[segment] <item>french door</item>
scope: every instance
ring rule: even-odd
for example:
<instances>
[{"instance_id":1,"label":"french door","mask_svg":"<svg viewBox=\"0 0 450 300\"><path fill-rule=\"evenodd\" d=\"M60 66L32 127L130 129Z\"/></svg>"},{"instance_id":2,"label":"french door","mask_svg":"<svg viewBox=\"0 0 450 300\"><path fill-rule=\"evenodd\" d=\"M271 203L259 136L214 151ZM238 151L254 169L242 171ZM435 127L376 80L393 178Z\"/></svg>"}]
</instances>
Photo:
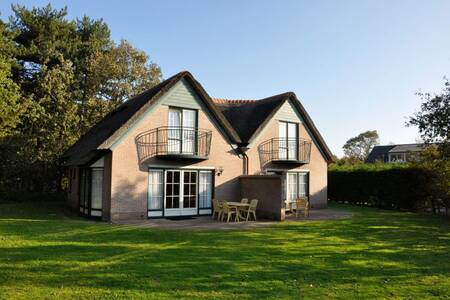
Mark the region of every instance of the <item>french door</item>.
<instances>
[{"instance_id":1,"label":"french door","mask_svg":"<svg viewBox=\"0 0 450 300\"><path fill-rule=\"evenodd\" d=\"M195 110L174 108L169 108L169 118L168 141L168 152L176 154L194 154L196 147L196 139L197 129L196 131L197 123L197 111Z\"/></svg>"},{"instance_id":2,"label":"french door","mask_svg":"<svg viewBox=\"0 0 450 300\"><path fill-rule=\"evenodd\" d=\"M298 140L298 129L296 123L284 122L279 121L279 159L286 160L296 160L297 158L298 146L297 148Z\"/></svg>"},{"instance_id":3,"label":"french door","mask_svg":"<svg viewBox=\"0 0 450 300\"><path fill-rule=\"evenodd\" d=\"M167 216L193 215L197 214L197 175L197 171L183 170L166 170L165 202L164 215Z\"/></svg>"},{"instance_id":4,"label":"french door","mask_svg":"<svg viewBox=\"0 0 450 300\"><path fill-rule=\"evenodd\" d=\"M149 176L148 199L148 216L152 217L173 216L210 214L213 190L214 186L213 179L213 172L209 170L190 170L170 169L166 170L160 169L149 169Z\"/></svg>"}]
</instances>

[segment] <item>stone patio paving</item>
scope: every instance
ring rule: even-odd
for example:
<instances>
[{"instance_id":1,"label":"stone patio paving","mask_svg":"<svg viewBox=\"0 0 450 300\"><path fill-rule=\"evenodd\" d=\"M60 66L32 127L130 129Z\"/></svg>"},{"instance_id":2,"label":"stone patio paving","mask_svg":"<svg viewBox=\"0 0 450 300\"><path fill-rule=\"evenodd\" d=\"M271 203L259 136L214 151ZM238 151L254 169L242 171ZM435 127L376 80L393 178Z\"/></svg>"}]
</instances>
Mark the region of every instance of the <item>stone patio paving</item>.
<instances>
[{"instance_id":1,"label":"stone patio paving","mask_svg":"<svg viewBox=\"0 0 450 300\"><path fill-rule=\"evenodd\" d=\"M203 216L199 217L194 217L193 219L175 220L163 219L165 218L157 219L120 221L114 224L131 225L146 228L170 229L175 230L219 230L242 229L248 229L272 225L281 222L268 220L263 220L244 222L245 221L225 223L214 220L209 216ZM286 222L304 222L322 220L331 220L351 218L354 215L350 212L328 208L326 209L318 209L310 211L310 216L306 218L300 216L297 218L291 215L286 215Z\"/></svg>"}]
</instances>

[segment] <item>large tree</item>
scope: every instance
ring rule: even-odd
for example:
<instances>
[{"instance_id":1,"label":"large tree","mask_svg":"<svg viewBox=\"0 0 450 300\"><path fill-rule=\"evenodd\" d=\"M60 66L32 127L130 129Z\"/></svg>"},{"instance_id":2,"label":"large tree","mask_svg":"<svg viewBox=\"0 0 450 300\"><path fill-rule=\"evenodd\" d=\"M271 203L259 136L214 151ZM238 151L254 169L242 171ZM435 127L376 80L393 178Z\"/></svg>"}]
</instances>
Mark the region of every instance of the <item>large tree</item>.
<instances>
[{"instance_id":1,"label":"large tree","mask_svg":"<svg viewBox=\"0 0 450 300\"><path fill-rule=\"evenodd\" d=\"M445 79L444 88L440 94L432 95L429 93L417 93L423 101L421 105L421 110L412 116L407 123L408 126L417 126L423 140L427 143L436 143L440 144L441 151L448 157L450 157L450 98L450 82Z\"/></svg>"},{"instance_id":2,"label":"large tree","mask_svg":"<svg viewBox=\"0 0 450 300\"><path fill-rule=\"evenodd\" d=\"M110 36L109 28L103 20L94 20L86 16L75 20L67 20L67 8L55 9L50 5L44 7L29 9L23 6L12 5L13 14L6 24L0 23L0 97L1 105L0 116L1 136L10 131L9 137L0 140L0 153L3 159L0 163L0 188L7 186L25 187L35 190L46 189L46 185L52 185L58 176L58 157L85 132L116 106L134 95L158 83L161 79L161 70L157 65L151 62L146 54L124 41L117 46Z\"/></svg>"},{"instance_id":3,"label":"large tree","mask_svg":"<svg viewBox=\"0 0 450 300\"><path fill-rule=\"evenodd\" d=\"M430 191L428 200L432 203L434 211L438 204L445 206L449 211L450 207L450 82L445 79L444 88L440 94L432 95L429 93L417 93L423 101L420 111L411 116L407 124L409 126L417 126L422 138L429 147L422 152L415 164L429 171L430 177L430 182L429 187Z\"/></svg>"},{"instance_id":4,"label":"large tree","mask_svg":"<svg viewBox=\"0 0 450 300\"><path fill-rule=\"evenodd\" d=\"M364 161L368 155L375 145L379 144L379 137L377 131L373 130L374 131L367 131L362 133L355 137L351 138L344 144L343 148L345 156L348 158L359 161Z\"/></svg>"},{"instance_id":5,"label":"large tree","mask_svg":"<svg viewBox=\"0 0 450 300\"><path fill-rule=\"evenodd\" d=\"M4 138L12 134L20 121L20 117L23 110L19 105L18 101L20 97L20 92L19 87L13 80L11 70L14 62L13 55L14 44L11 39L8 32L7 33L5 25L0 19L0 138Z\"/></svg>"}]
</instances>

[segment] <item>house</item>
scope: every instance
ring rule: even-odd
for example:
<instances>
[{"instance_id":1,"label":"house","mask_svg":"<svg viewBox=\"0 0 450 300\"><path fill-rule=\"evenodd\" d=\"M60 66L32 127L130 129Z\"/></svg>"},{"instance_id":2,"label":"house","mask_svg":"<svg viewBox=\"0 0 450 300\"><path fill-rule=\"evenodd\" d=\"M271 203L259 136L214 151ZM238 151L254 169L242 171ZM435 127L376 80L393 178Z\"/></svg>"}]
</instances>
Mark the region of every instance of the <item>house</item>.
<instances>
[{"instance_id":1,"label":"house","mask_svg":"<svg viewBox=\"0 0 450 300\"><path fill-rule=\"evenodd\" d=\"M70 207L89 217L100 217L104 220L136 219L188 215L211 215L211 198L237 200L244 194L240 182L240 178L279 179L279 183L271 192L285 200L294 199L299 196L309 196L312 207L320 208L327 206L327 165L332 159L331 153L311 119L294 93L289 92L259 100L228 100L211 98L203 88L188 71L184 71L173 76L154 87L125 102L106 116L77 141L61 158L70 178L68 200ZM256 186L257 191L262 191L270 185Z\"/></svg>"},{"instance_id":2,"label":"house","mask_svg":"<svg viewBox=\"0 0 450 300\"><path fill-rule=\"evenodd\" d=\"M419 153L424 150L425 144L399 144L395 145L385 145L375 146L371 151L368 156L366 160L367 163L383 162L388 163L402 163L410 161Z\"/></svg>"}]
</instances>

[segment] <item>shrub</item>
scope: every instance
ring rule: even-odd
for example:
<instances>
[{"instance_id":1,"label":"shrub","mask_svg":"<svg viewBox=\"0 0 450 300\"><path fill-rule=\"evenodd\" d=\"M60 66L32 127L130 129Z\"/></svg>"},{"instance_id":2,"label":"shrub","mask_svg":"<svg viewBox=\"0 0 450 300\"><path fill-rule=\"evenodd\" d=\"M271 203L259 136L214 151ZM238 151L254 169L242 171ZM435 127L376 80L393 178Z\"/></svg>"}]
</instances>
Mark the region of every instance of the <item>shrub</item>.
<instances>
[{"instance_id":1,"label":"shrub","mask_svg":"<svg viewBox=\"0 0 450 300\"><path fill-rule=\"evenodd\" d=\"M330 166L328 175L329 189L328 191L330 200L354 204L365 205L388 209L416 210L425 207L429 197L429 175L427 170L406 164L387 164L380 163L376 164L366 164L346 165L340 166L334 165Z\"/></svg>"}]
</instances>

